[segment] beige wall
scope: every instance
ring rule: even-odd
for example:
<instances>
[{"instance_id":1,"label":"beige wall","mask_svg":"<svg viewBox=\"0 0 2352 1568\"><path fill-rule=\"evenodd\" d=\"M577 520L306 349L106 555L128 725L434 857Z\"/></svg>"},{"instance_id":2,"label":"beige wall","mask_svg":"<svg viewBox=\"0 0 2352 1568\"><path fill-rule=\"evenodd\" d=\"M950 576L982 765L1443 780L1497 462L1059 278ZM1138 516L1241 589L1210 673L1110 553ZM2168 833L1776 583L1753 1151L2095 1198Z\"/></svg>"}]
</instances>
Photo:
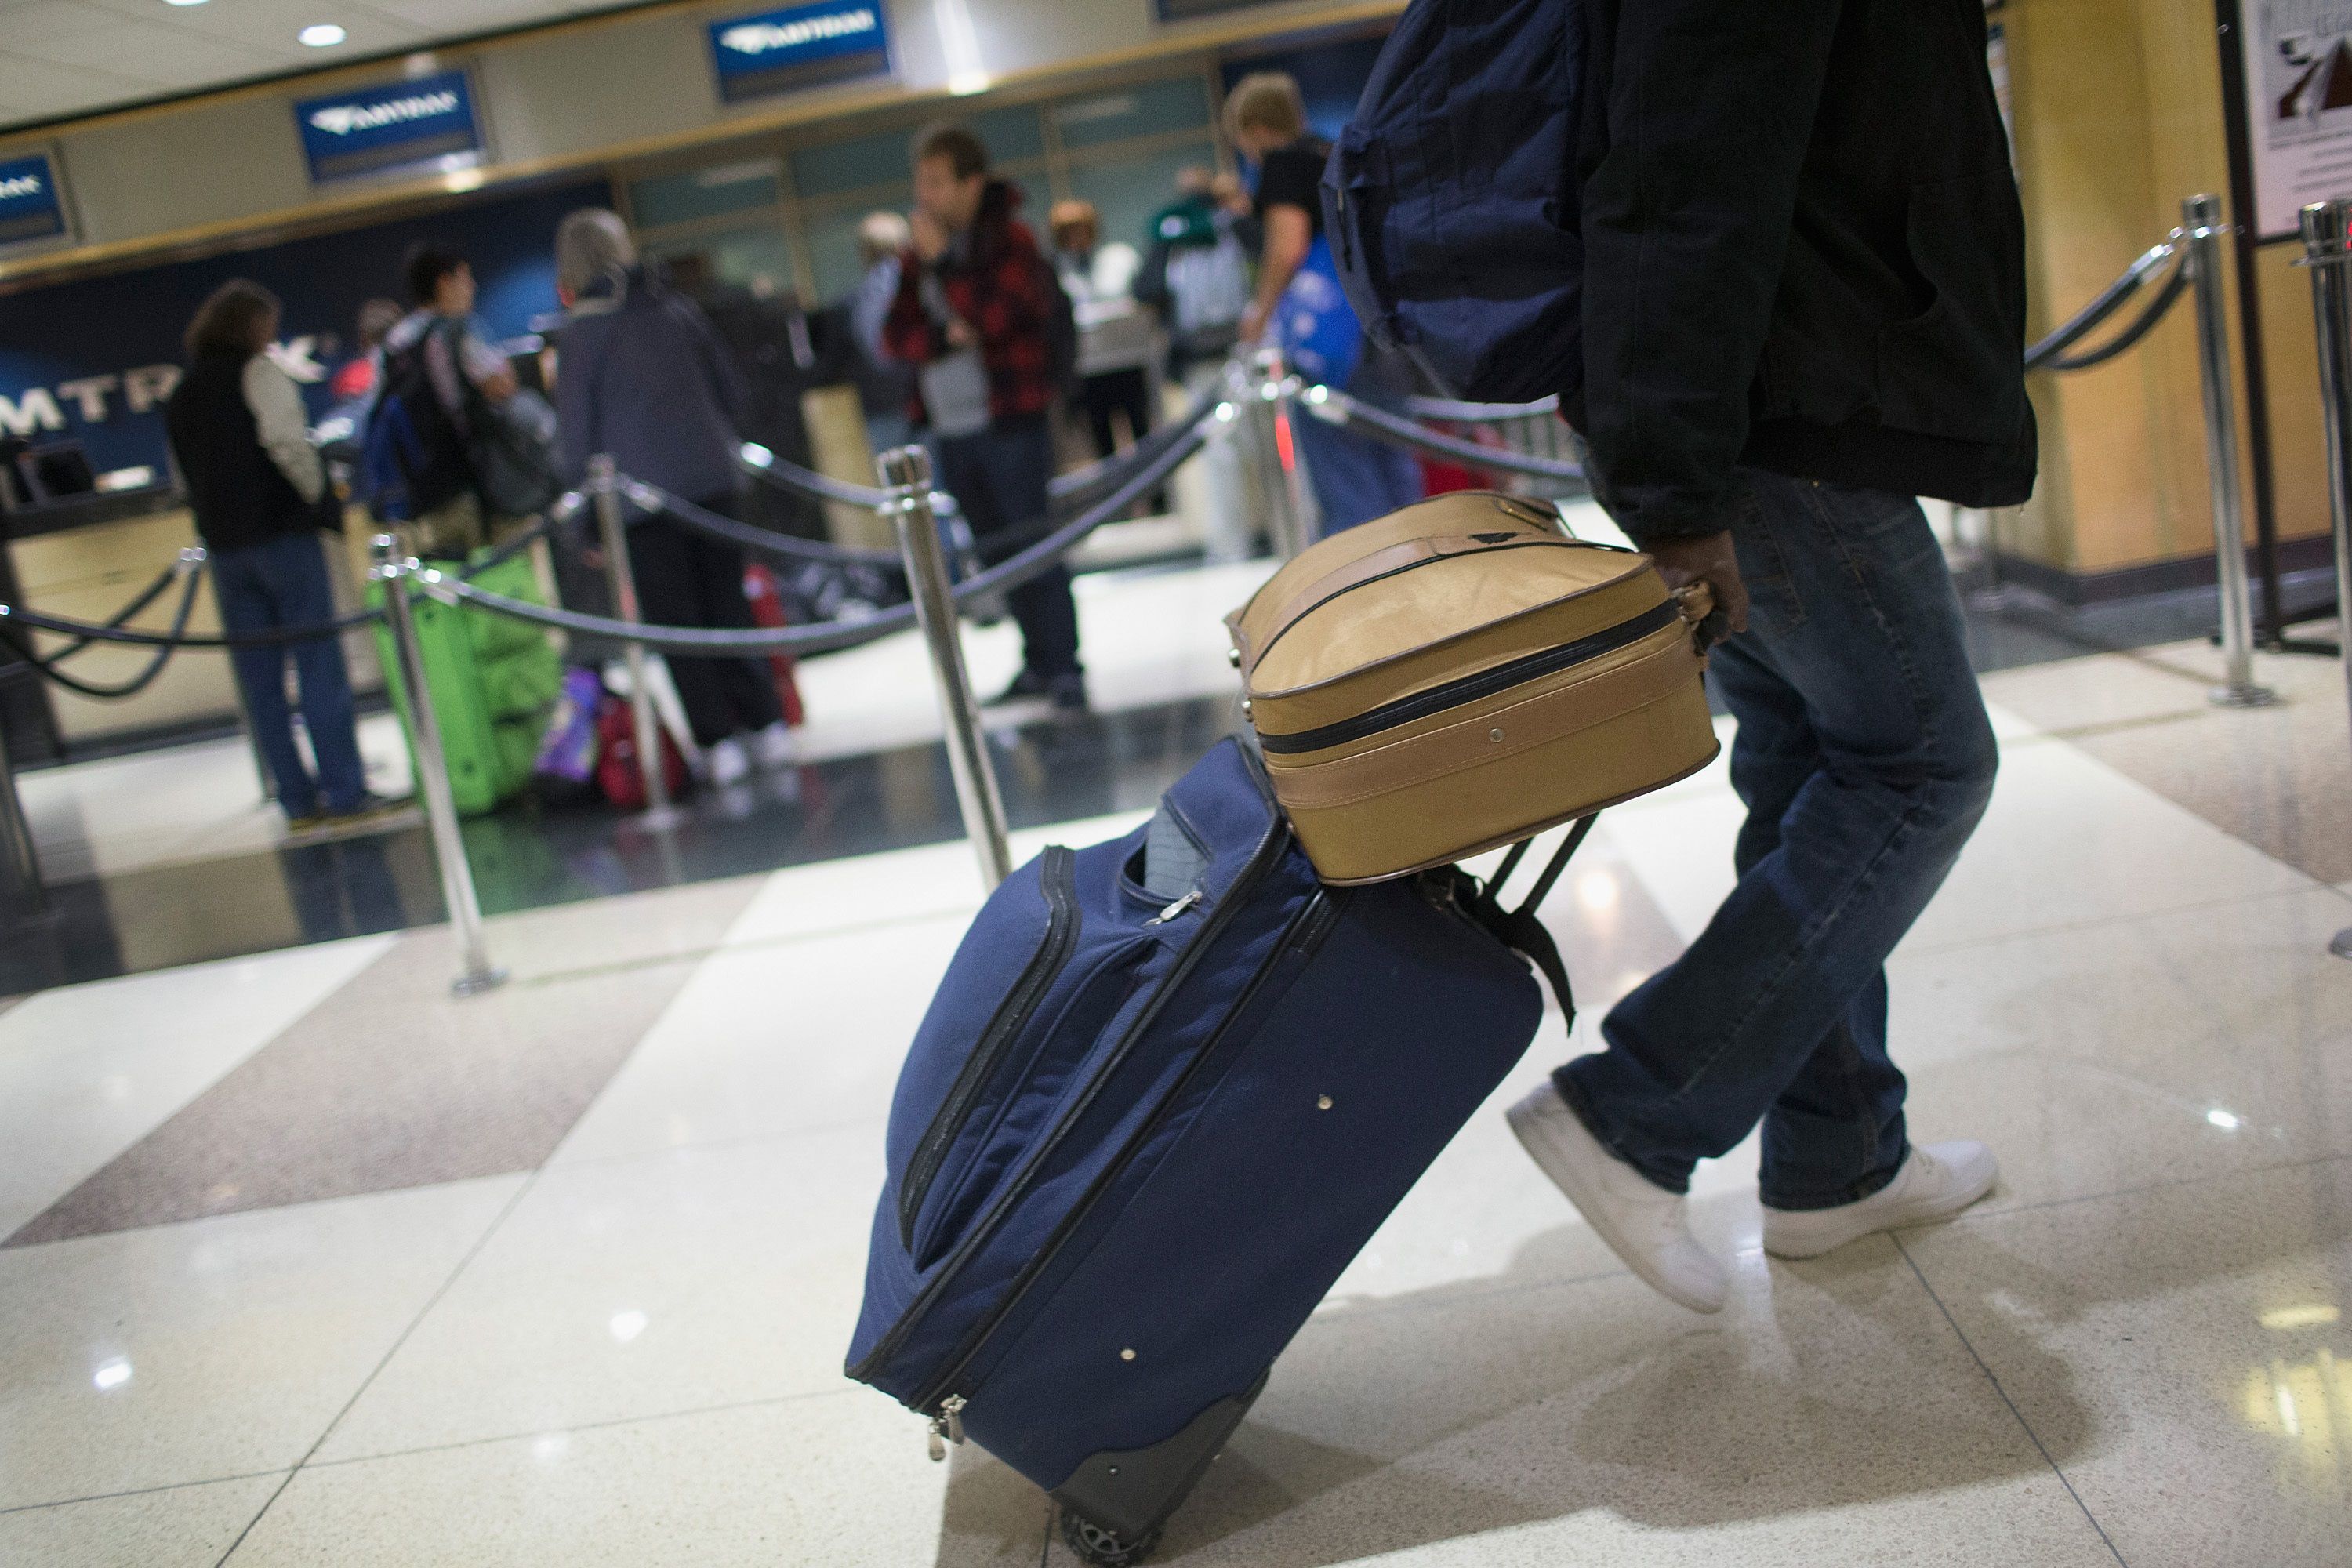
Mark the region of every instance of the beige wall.
<instances>
[{"instance_id":1,"label":"beige wall","mask_svg":"<svg viewBox=\"0 0 2352 1568\"><path fill-rule=\"evenodd\" d=\"M2227 190L2221 80L2211 8L2200 0L2013 0L2004 9L2028 239L2032 335L2040 336L2078 308L2179 222L2182 196ZM2139 349L2095 370L2033 377L2032 392L2043 431L2043 474L2034 502L2003 526L2003 548L2072 574L2093 574L2210 553L2211 526L2195 330L2188 300ZM2280 533L2284 539L2326 532L2327 521L2308 284L2286 246L2262 252L2259 266Z\"/></svg>"}]
</instances>

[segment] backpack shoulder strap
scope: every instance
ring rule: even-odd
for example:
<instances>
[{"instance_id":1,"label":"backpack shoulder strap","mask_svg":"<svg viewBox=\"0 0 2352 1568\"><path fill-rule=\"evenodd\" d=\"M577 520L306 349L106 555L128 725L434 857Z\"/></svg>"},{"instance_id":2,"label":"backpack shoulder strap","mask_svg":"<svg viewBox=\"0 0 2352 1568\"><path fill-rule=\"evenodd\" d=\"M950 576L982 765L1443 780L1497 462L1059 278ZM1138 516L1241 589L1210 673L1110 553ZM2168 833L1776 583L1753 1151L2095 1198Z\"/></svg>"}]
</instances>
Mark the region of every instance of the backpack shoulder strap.
<instances>
[{"instance_id":1,"label":"backpack shoulder strap","mask_svg":"<svg viewBox=\"0 0 2352 1568\"><path fill-rule=\"evenodd\" d=\"M1472 917L1500 942L1527 959L1543 975L1561 1005L1565 1027L1572 1027L1577 1014L1570 981L1554 938L1539 918L1538 909L1598 820L1598 813L1578 820L1540 873L1528 897L1515 909L1503 908L1499 892L1524 859L1533 840L1523 841L1513 847L1468 908Z\"/></svg>"}]
</instances>

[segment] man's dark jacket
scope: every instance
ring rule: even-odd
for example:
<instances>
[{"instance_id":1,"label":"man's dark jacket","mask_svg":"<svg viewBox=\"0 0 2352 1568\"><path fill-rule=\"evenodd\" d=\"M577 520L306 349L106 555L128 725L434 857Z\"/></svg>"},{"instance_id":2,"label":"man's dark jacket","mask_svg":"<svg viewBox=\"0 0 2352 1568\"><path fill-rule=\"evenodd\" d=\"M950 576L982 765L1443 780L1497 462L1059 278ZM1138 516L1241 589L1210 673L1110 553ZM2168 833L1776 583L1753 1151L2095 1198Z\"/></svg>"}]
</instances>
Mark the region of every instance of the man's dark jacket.
<instances>
[{"instance_id":1,"label":"man's dark jacket","mask_svg":"<svg viewBox=\"0 0 2352 1568\"><path fill-rule=\"evenodd\" d=\"M2022 502L2036 472L2036 425L2021 383L2024 310L2022 220L2003 125L1987 72L1982 0L1584 0L1591 35L1581 146L1587 384L1568 413L1590 443L1605 502L1636 539L1712 533L1728 525L1734 465L1987 507Z\"/></svg>"}]
</instances>

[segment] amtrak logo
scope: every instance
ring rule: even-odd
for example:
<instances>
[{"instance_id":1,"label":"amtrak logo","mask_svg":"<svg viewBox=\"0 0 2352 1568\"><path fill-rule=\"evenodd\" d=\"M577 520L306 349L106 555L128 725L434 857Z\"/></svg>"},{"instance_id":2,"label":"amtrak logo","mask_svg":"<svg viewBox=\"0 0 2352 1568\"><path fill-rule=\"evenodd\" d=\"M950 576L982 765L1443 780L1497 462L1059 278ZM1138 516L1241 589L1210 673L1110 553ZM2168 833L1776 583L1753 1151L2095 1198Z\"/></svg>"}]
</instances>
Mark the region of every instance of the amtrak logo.
<instances>
[{"instance_id":1,"label":"amtrak logo","mask_svg":"<svg viewBox=\"0 0 2352 1568\"><path fill-rule=\"evenodd\" d=\"M38 175L26 174L0 180L0 200L12 200L40 195L46 184Z\"/></svg>"},{"instance_id":2,"label":"amtrak logo","mask_svg":"<svg viewBox=\"0 0 2352 1568\"><path fill-rule=\"evenodd\" d=\"M869 7L858 8L786 22L761 21L737 25L719 34L722 47L738 54L755 56L877 31L879 26L876 11Z\"/></svg>"},{"instance_id":3,"label":"amtrak logo","mask_svg":"<svg viewBox=\"0 0 2352 1568\"><path fill-rule=\"evenodd\" d=\"M318 109L308 117L310 125L337 137L401 123L436 118L457 111L460 106L459 95L452 89L391 100L378 104L338 104Z\"/></svg>"}]
</instances>

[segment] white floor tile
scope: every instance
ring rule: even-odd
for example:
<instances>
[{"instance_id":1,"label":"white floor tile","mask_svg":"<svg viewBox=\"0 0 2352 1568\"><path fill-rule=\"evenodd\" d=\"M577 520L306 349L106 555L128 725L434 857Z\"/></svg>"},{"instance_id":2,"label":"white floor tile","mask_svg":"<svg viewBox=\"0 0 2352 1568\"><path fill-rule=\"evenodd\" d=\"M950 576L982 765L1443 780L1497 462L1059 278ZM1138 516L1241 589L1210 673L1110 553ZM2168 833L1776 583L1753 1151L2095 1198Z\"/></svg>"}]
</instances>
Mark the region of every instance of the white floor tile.
<instances>
[{"instance_id":1,"label":"white floor tile","mask_svg":"<svg viewBox=\"0 0 2352 1568\"><path fill-rule=\"evenodd\" d=\"M882 1142L878 1125L546 1171L327 1440L321 1458L348 1458L760 1399L835 1392L858 1309L873 1204L882 1184Z\"/></svg>"},{"instance_id":2,"label":"white floor tile","mask_svg":"<svg viewBox=\"0 0 2352 1568\"><path fill-rule=\"evenodd\" d=\"M47 876L55 880L117 874L181 861L257 852L285 840L284 818L262 794L249 747L242 738L228 738L32 771L20 776L20 793ZM361 719L358 737L371 787L383 795L404 795L413 788L405 743L395 717L387 711Z\"/></svg>"},{"instance_id":3,"label":"white floor tile","mask_svg":"<svg viewBox=\"0 0 2352 1568\"><path fill-rule=\"evenodd\" d=\"M523 1178L505 1177L296 1206L0 1251L0 1509L287 1468L301 1458L489 1225Z\"/></svg>"},{"instance_id":4,"label":"white floor tile","mask_svg":"<svg viewBox=\"0 0 2352 1568\"><path fill-rule=\"evenodd\" d=\"M2330 1568L2347 1561L2352 1494L2352 1161L2335 1162L1971 1220L1905 1238L1927 1281L2133 1568L2199 1568L2221 1563Z\"/></svg>"},{"instance_id":5,"label":"white floor tile","mask_svg":"<svg viewBox=\"0 0 2352 1568\"><path fill-rule=\"evenodd\" d=\"M900 1064L936 986L970 921L960 912L847 934L723 951L699 966L620 1072L559 1149L555 1164L880 1120L886 1117Z\"/></svg>"},{"instance_id":6,"label":"white floor tile","mask_svg":"<svg viewBox=\"0 0 2352 1568\"><path fill-rule=\"evenodd\" d=\"M1916 1139L1973 1136L1991 1144L2004 1171L1992 1207L2033 1204L2326 1155L2352 1154L2352 967L2324 951L2345 910L2332 890L2314 890L1986 942L1899 953L1892 966L1890 1041L1911 1082L1909 1114Z\"/></svg>"},{"instance_id":7,"label":"white floor tile","mask_svg":"<svg viewBox=\"0 0 2352 1568\"><path fill-rule=\"evenodd\" d=\"M1172 1523L1158 1563L1298 1568L1342 1563L1561 1564L2046 1563L2113 1566L2095 1532L1894 1248L1881 1240L1835 1262L1792 1268L1744 1258L1730 1307L1717 1319L1676 1312L1631 1277L1470 1294L1450 1288L1313 1319L1276 1366L1264 1398Z\"/></svg>"},{"instance_id":8,"label":"white floor tile","mask_svg":"<svg viewBox=\"0 0 2352 1568\"><path fill-rule=\"evenodd\" d=\"M0 1513L0 1560L16 1568L213 1568L284 1481L279 1473Z\"/></svg>"},{"instance_id":9,"label":"white floor tile","mask_svg":"<svg viewBox=\"0 0 2352 1568\"><path fill-rule=\"evenodd\" d=\"M2007 747L1992 804L1943 889L1913 931L1910 945L1924 947L2063 927L2311 887L2310 879L2070 745L2042 743Z\"/></svg>"},{"instance_id":10,"label":"white floor tile","mask_svg":"<svg viewBox=\"0 0 2352 1568\"><path fill-rule=\"evenodd\" d=\"M1222 617L1241 605L1275 567L1271 560L1191 569L1150 569L1087 574L1074 583L1091 701L1099 711L1116 711L1237 691ZM919 636L909 632L801 665L798 677L809 717L801 732L803 757L818 760L935 741L942 733L928 659ZM1009 619L990 626L967 626L962 640L974 689L985 700L1011 681L1021 665L1019 632Z\"/></svg>"},{"instance_id":11,"label":"white floor tile","mask_svg":"<svg viewBox=\"0 0 2352 1568\"><path fill-rule=\"evenodd\" d=\"M856 1389L813 1398L580 1431L552 1431L508 1440L304 1469L231 1559L236 1568L643 1568L655 1563L709 1568L839 1568L941 1563L1034 1564L1044 1513L1032 1493L1025 1521L969 1523L944 1520L941 1500L950 1468L926 1460L920 1425L881 1395Z\"/></svg>"},{"instance_id":12,"label":"white floor tile","mask_svg":"<svg viewBox=\"0 0 2352 1568\"><path fill-rule=\"evenodd\" d=\"M956 913L968 917L982 902L983 891L974 850L967 840L959 838L925 846L786 868L770 875L727 934L730 944L752 944L800 935L846 932ZM1082 847L1118 837L1148 818L1149 811L1135 811L1016 831L1010 836L1013 864L1024 864L1051 844Z\"/></svg>"},{"instance_id":13,"label":"white floor tile","mask_svg":"<svg viewBox=\"0 0 2352 1568\"><path fill-rule=\"evenodd\" d=\"M377 935L67 987L38 994L0 1017L0 1239L11 1234L121 1151L151 1131L383 953L394 939Z\"/></svg>"},{"instance_id":14,"label":"white floor tile","mask_svg":"<svg viewBox=\"0 0 2352 1568\"><path fill-rule=\"evenodd\" d=\"M1993 803L1942 889L1906 939L1906 948L1942 946L2310 888L2310 879L2071 746L2024 737L2005 746ZM1727 790L1661 795L1654 807L1607 814L1600 829L1636 868L1646 888L1686 941L1696 936L1734 885L1733 850L1745 809Z\"/></svg>"}]
</instances>

